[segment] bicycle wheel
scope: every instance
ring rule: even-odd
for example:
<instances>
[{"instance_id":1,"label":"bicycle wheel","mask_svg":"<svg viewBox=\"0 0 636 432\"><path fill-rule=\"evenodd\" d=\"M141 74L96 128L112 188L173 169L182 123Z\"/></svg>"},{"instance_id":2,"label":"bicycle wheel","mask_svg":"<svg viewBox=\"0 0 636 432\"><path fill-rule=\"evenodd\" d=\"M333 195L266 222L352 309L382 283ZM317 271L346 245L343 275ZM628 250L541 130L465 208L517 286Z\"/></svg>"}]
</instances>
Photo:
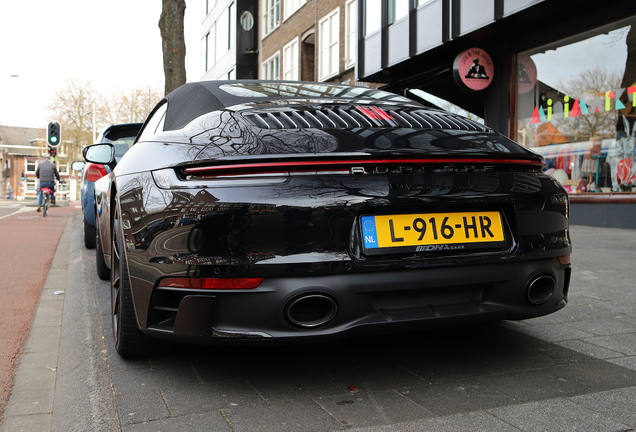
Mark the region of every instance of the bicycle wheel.
<instances>
[{"instance_id":1,"label":"bicycle wheel","mask_svg":"<svg viewBox=\"0 0 636 432\"><path fill-rule=\"evenodd\" d=\"M50 194L46 194L45 192L44 196L43 205L42 207L43 217L45 217L47 216L50 203Z\"/></svg>"}]
</instances>

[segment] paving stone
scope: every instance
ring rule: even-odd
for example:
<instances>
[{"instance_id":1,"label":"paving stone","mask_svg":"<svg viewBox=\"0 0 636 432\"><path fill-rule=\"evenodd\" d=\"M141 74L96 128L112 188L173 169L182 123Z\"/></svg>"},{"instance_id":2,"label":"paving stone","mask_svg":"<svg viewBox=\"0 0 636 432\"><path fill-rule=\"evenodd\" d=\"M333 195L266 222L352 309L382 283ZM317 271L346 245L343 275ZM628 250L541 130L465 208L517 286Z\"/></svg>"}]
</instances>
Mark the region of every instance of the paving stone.
<instances>
[{"instance_id":1,"label":"paving stone","mask_svg":"<svg viewBox=\"0 0 636 432\"><path fill-rule=\"evenodd\" d=\"M343 425L348 428L353 427L359 428L373 426L377 426L423 419L433 417L432 413L419 406L412 401L393 391L387 390L378 392L361 392L351 395L314 398L314 401L320 405Z\"/></svg>"},{"instance_id":2,"label":"paving stone","mask_svg":"<svg viewBox=\"0 0 636 432\"><path fill-rule=\"evenodd\" d=\"M55 388L45 388L43 389L26 389L14 390L11 396L11 403L7 405L4 415L8 417L38 414L50 414L53 409L54 394Z\"/></svg>"},{"instance_id":3,"label":"paving stone","mask_svg":"<svg viewBox=\"0 0 636 432\"><path fill-rule=\"evenodd\" d=\"M173 416L179 416L209 411L214 411L239 406L264 404L265 402L259 394L244 380L234 380L218 381L208 384L191 385L171 388L162 390L168 408Z\"/></svg>"},{"instance_id":4,"label":"paving stone","mask_svg":"<svg viewBox=\"0 0 636 432\"><path fill-rule=\"evenodd\" d=\"M623 432L629 430L629 426L613 420L603 415L583 407L565 399L559 398L549 400L491 409L487 412L526 432L557 432L586 431Z\"/></svg>"},{"instance_id":5,"label":"paving stone","mask_svg":"<svg viewBox=\"0 0 636 432\"><path fill-rule=\"evenodd\" d=\"M161 391L139 391L120 394L116 395L116 400L117 408L121 424L127 424L138 423L167 418L171 416L168 410Z\"/></svg>"},{"instance_id":6,"label":"paving stone","mask_svg":"<svg viewBox=\"0 0 636 432\"><path fill-rule=\"evenodd\" d=\"M609 362L635 371L636 371L636 356L626 356L628 357L624 357L613 359L606 360Z\"/></svg>"},{"instance_id":7,"label":"paving stone","mask_svg":"<svg viewBox=\"0 0 636 432\"><path fill-rule=\"evenodd\" d=\"M611 335L627 333L636 333L636 325L621 322L615 319L607 318L601 318L597 319L591 319L567 323L566 326L597 335Z\"/></svg>"},{"instance_id":8,"label":"paving stone","mask_svg":"<svg viewBox=\"0 0 636 432\"><path fill-rule=\"evenodd\" d=\"M18 432L51 431L51 414L36 414L34 415L30 415L8 416L3 419L0 430L2 432Z\"/></svg>"},{"instance_id":9,"label":"paving stone","mask_svg":"<svg viewBox=\"0 0 636 432\"><path fill-rule=\"evenodd\" d=\"M328 375L323 372L308 372L305 373L279 374L248 378L248 381L261 396L269 402L276 402L304 397L307 398L336 395L345 395L349 394L348 389Z\"/></svg>"},{"instance_id":10,"label":"paving stone","mask_svg":"<svg viewBox=\"0 0 636 432\"><path fill-rule=\"evenodd\" d=\"M364 362L364 364L348 365L342 365L326 369L325 372L346 388L353 386L363 391L370 390L396 389L409 387L430 383L422 378L398 365L389 363L380 364Z\"/></svg>"},{"instance_id":11,"label":"paving stone","mask_svg":"<svg viewBox=\"0 0 636 432\"><path fill-rule=\"evenodd\" d=\"M563 347L576 351L580 353L600 359L610 359L624 356L623 354L618 352L603 348L588 342L577 340L571 340L569 341L557 342L557 344Z\"/></svg>"},{"instance_id":12,"label":"paving stone","mask_svg":"<svg viewBox=\"0 0 636 432\"><path fill-rule=\"evenodd\" d=\"M636 355L636 334L617 334L619 335L603 336L584 339L584 341L605 348L622 353L623 354L632 356Z\"/></svg>"},{"instance_id":13,"label":"paving stone","mask_svg":"<svg viewBox=\"0 0 636 432\"><path fill-rule=\"evenodd\" d=\"M518 429L495 417L485 412L477 411L479 412L473 412L443 417L439 417L412 423L400 424L400 429L409 432L448 432L467 431L476 432L480 431L487 432L520 432Z\"/></svg>"},{"instance_id":14,"label":"paving stone","mask_svg":"<svg viewBox=\"0 0 636 432\"><path fill-rule=\"evenodd\" d=\"M572 402L604 415L617 421L628 425L636 429L636 387L629 387L627 388L619 389L574 397L567 399Z\"/></svg>"},{"instance_id":15,"label":"paving stone","mask_svg":"<svg viewBox=\"0 0 636 432\"><path fill-rule=\"evenodd\" d=\"M400 394L416 403L437 416L443 416L491 408L511 404L514 400L488 387L479 381L475 380L466 380L449 384L435 384L428 386L423 386L412 388L405 390L397 390Z\"/></svg>"},{"instance_id":16,"label":"paving stone","mask_svg":"<svg viewBox=\"0 0 636 432\"><path fill-rule=\"evenodd\" d=\"M269 432L319 432L344 430L345 426L341 425L328 413L312 400L308 399L288 400L283 403L274 403L254 406L234 407L222 411L233 427L233 432L252 432L256 431Z\"/></svg>"},{"instance_id":17,"label":"paving stone","mask_svg":"<svg viewBox=\"0 0 636 432\"><path fill-rule=\"evenodd\" d=\"M348 432L402 432L406 431L402 427L390 425L383 426L375 426L371 427L359 428L347 429Z\"/></svg>"},{"instance_id":18,"label":"paving stone","mask_svg":"<svg viewBox=\"0 0 636 432\"><path fill-rule=\"evenodd\" d=\"M233 432L231 427L220 412L213 411L208 413L185 415L127 425L122 425L122 432L173 432L177 431L198 432L208 432L212 431L217 432Z\"/></svg>"},{"instance_id":19,"label":"paving stone","mask_svg":"<svg viewBox=\"0 0 636 432\"><path fill-rule=\"evenodd\" d=\"M545 325L541 325L519 328L518 331L536 338L549 342L556 342L577 339L583 339L592 336L592 333L582 331L562 325L554 324L549 324Z\"/></svg>"},{"instance_id":20,"label":"paving stone","mask_svg":"<svg viewBox=\"0 0 636 432\"><path fill-rule=\"evenodd\" d=\"M566 366L536 370L532 370L486 377L476 379L489 388L495 391L507 396L516 402L524 402L541 400L564 396L576 395L584 393L588 391L586 386L573 380L566 380L553 373Z\"/></svg>"}]
</instances>

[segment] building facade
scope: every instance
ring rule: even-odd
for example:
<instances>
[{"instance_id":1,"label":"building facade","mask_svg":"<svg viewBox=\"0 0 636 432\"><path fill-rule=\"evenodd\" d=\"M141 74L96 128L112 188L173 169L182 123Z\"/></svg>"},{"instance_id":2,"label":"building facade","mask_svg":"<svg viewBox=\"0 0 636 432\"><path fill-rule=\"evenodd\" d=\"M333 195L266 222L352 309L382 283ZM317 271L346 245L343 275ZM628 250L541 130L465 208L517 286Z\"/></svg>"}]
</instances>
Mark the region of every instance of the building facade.
<instances>
[{"instance_id":1,"label":"building facade","mask_svg":"<svg viewBox=\"0 0 636 432\"><path fill-rule=\"evenodd\" d=\"M260 0L260 17L261 23L259 57L261 66L259 75L260 79L274 79L331 82L353 84L355 81L357 9L356 0Z\"/></svg>"},{"instance_id":2,"label":"building facade","mask_svg":"<svg viewBox=\"0 0 636 432\"><path fill-rule=\"evenodd\" d=\"M201 44L201 75L203 80L258 79L258 0L202 0L202 12L203 20L201 26L202 39Z\"/></svg>"},{"instance_id":3,"label":"building facade","mask_svg":"<svg viewBox=\"0 0 636 432\"><path fill-rule=\"evenodd\" d=\"M358 80L382 82L386 90L402 94L416 88L450 102L484 119L486 124L544 156L548 169L570 192L572 223L636 229L636 10L635 1L547 0L358 0Z\"/></svg>"},{"instance_id":4,"label":"building facade","mask_svg":"<svg viewBox=\"0 0 636 432\"><path fill-rule=\"evenodd\" d=\"M37 199L39 183L36 174L37 165L48 155L48 148L46 142L46 129L0 126L0 159L2 163L2 175L0 183L1 197L20 200L31 199ZM57 147L58 153L54 161L57 165L60 176L56 191L57 198L64 199L68 197L71 176L70 161L67 156L67 144L63 142Z\"/></svg>"}]
</instances>

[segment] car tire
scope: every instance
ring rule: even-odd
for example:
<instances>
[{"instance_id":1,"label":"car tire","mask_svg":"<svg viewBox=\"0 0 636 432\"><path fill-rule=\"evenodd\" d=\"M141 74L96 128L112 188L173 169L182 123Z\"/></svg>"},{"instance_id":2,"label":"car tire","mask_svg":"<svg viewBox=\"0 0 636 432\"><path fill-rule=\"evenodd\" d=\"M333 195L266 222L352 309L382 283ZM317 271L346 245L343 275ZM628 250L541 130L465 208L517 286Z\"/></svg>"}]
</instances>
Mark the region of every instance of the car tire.
<instances>
[{"instance_id":1,"label":"car tire","mask_svg":"<svg viewBox=\"0 0 636 432\"><path fill-rule=\"evenodd\" d=\"M90 224L84 216L84 244L87 249L92 249L96 247L96 231L95 227Z\"/></svg>"},{"instance_id":2,"label":"car tire","mask_svg":"<svg viewBox=\"0 0 636 432\"><path fill-rule=\"evenodd\" d=\"M120 356L124 358L132 358L147 355L150 350L150 339L140 331L137 323L126 260L125 246L118 202L114 204L114 217L112 227L111 270L111 310L115 347Z\"/></svg>"},{"instance_id":3,"label":"car tire","mask_svg":"<svg viewBox=\"0 0 636 432\"><path fill-rule=\"evenodd\" d=\"M96 243L95 247L96 255L96 268L98 277L102 280L110 280L110 270L106 264L101 243L101 238L99 233L99 229L96 229Z\"/></svg>"}]
</instances>

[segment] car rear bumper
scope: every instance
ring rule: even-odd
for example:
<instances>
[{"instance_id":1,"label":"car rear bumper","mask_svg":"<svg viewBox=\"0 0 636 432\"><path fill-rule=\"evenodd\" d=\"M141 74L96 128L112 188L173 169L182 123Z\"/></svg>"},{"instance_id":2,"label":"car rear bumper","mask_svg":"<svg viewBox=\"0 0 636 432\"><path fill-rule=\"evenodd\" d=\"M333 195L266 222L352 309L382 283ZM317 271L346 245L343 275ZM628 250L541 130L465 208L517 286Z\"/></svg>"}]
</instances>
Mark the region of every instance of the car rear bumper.
<instances>
[{"instance_id":1,"label":"car rear bumper","mask_svg":"<svg viewBox=\"0 0 636 432\"><path fill-rule=\"evenodd\" d=\"M235 342L293 341L315 339L329 339L358 334L397 332L502 319L525 319L552 313L566 306L570 275L570 264L561 265L557 257L477 265L444 267L375 273L351 273L313 277L282 277L266 279L258 288L247 291L215 291L155 288L146 306L136 302L138 306L147 307L147 326L141 326L143 331L155 337L208 344Z\"/></svg>"}]
</instances>

